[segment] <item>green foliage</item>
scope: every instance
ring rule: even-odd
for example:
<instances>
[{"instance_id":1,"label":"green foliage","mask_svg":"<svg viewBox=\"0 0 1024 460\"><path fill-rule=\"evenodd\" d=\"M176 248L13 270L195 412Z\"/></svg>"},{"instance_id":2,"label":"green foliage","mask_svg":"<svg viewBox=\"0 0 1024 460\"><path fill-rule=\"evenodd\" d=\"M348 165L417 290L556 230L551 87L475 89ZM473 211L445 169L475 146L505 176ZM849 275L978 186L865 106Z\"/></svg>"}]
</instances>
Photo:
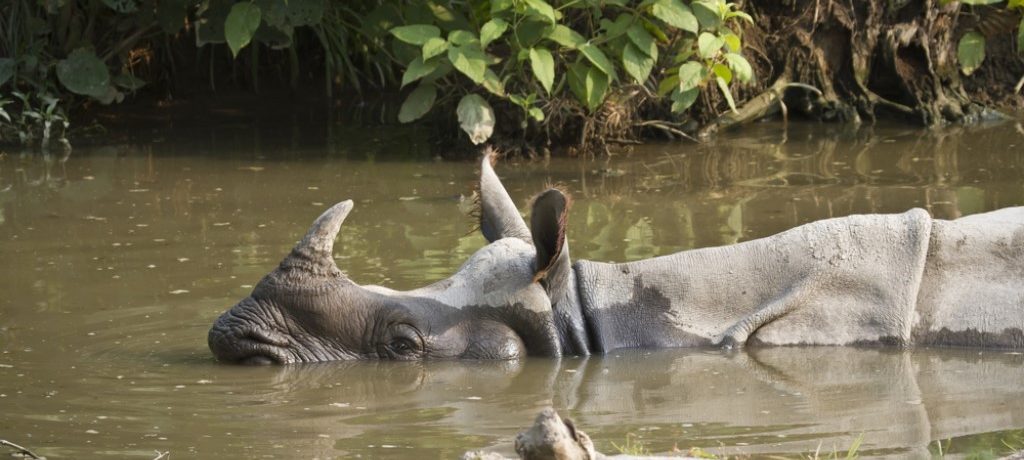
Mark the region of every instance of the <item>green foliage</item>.
<instances>
[{"instance_id":1,"label":"green foliage","mask_svg":"<svg viewBox=\"0 0 1024 460\"><path fill-rule=\"evenodd\" d=\"M960 68L964 75L970 75L981 66L985 58L986 36L977 30L972 29L966 31L958 41L957 56ZM961 4L965 5L965 8L972 8L976 6L1001 4L1005 3L1004 8L1015 12L1019 15L1024 12L1024 0L960 0ZM1016 26L1016 44L1018 53L1024 53L1024 15ZM940 5L946 5L954 0L940 0Z\"/></svg>"},{"instance_id":2,"label":"green foliage","mask_svg":"<svg viewBox=\"0 0 1024 460\"><path fill-rule=\"evenodd\" d=\"M460 122L468 100L480 109L487 100L503 100L522 110L524 127L531 122L541 124L551 119L550 107L565 107L564 102L576 102L586 117L599 112L611 94L621 93L630 85L646 86L663 98L666 106L680 115L692 106L700 92L710 88L721 93L731 108L735 106L730 88L735 82L748 83L754 78L752 67L741 53L743 23L751 21L750 16L736 9L736 5L722 0L672 0L610 1L481 0L472 3L467 17L445 21L435 15L402 14L408 21L389 28L396 47L410 45L420 47L406 56L402 86L421 79L435 85L444 97L460 95ZM475 144L484 141L492 130L472 128L462 125ZM409 93L403 107L423 107L420 89ZM406 111L417 117L400 117L403 122L417 119L426 112ZM493 118L489 103L482 112Z\"/></svg>"},{"instance_id":3,"label":"green foliage","mask_svg":"<svg viewBox=\"0 0 1024 460\"><path fill-rule=\"evenodd\" d=\"M342 2L326 0L10 0L0 4L0 99L5 103L0 122L13 128L16 119L41 123L33 132L42 133L43 117L62 125L72 107L94 103L111 104L155 83L166 82L183 52L193 51L190 64L209 74L211 87L225 69L234 81L247 65L253 89L260 73L260 48L289 51L290 84L297 85L299 61L321 63L328 96L334 87L346 86L359 91L366 85L404 90L406 96L398 117L402 123L421 119L437 105L456 112L473 142L482 142L493 132L495 108L522 111L521 127L542 126L567 113L579 117L596 117L608 100L640 86L666 109L684 115L703 91L721 92L732 107L732 87L753 80L753 70L742 54L742 27L751 18L724 0L452 0L406 1L364 0ZM41 133L19 138L41 140Z\"/></svg>"}]
</instances>

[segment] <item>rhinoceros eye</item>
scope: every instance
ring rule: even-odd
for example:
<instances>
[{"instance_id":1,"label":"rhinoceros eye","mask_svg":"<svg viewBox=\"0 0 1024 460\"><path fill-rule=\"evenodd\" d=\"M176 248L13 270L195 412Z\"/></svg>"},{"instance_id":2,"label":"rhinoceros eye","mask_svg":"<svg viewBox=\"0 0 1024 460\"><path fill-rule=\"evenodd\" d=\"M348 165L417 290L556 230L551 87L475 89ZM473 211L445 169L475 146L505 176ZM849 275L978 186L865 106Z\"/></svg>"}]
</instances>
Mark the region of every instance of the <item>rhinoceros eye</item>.
<instances>
[{"instance_id":1,"label":"rhinoceros eye","mask_svg":"<svg viewBox=\"0 0 1024 460\"><path fill-rule=\"evenodd\" d=\"M421 342L420 337L416 329L406 324L401 324L391 327L391 337L384 345L384 351L391 359L404 359L413 358L421 352Z\"/></svg>"},{"instance_id":2,"label":"rhinoceros eye","mask_svg":"<svg viewBox=\"0 0 1024 460\"><path fill-rule=\"evenodd\" d=\"M393 340L389 343L388 347L391 351L400 354L407 354L415 351L415 344L410 340L406 338L398 338Z\"/></svg>"}]
</instances>

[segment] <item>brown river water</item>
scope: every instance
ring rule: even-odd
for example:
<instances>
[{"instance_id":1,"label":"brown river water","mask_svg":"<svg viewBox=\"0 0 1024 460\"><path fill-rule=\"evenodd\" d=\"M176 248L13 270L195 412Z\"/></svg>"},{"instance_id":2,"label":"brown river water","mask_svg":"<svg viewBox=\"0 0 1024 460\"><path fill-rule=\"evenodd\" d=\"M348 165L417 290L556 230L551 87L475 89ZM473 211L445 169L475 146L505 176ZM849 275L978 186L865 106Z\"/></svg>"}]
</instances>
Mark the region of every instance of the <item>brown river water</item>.
<instances>
[{"instance_id":1,"label":"brown river water","mask_svg":"<svg viewBox=\"0 0 1024 460\"><path fill-rule=\"evenodd\" d=\"M6 152L0 162L0 435L50 458L150 458L168 450L173 458L455 458L467 449L487 448L511 455L513 438L541 408L551 405L577 422L606 453L628 442L655 453L697 447L716 454L800 458L816 451L844 453L859 438L861 456L986 458L1024 447L1024 355L1003 350L914 350L827 347L758 349L729 353L717 350L624 350L605 356L501 362L345 363L252 368L215 363L205 343L209 324L275 266L323 209L348 197L357 203L336 244L337 263L357 282L407 289L445 278L484 243L459 203L473 188L475 163L431 161L420 135L370 128L303 136L299 126L276 131L233 125L115 146L78 148L65 160ZM569 234L573 257L604 261L624 261L762 237L820 218L921 207L945 219L1024 203L1024 132L1018 124L931 131L765 123L700 146L689 143L644 145L608 159L500 163L497 170L521 207L547 183L563 183L574 195Z\"/></svg>"}]
</instances>

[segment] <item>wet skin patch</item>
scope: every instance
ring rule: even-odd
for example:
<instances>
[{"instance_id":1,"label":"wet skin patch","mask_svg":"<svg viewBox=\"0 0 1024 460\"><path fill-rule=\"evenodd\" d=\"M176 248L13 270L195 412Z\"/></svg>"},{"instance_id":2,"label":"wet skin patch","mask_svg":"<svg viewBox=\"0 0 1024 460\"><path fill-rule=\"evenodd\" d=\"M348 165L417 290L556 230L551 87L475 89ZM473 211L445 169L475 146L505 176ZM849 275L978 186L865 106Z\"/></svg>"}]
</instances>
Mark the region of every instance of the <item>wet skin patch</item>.
<instances>
[{"instance_id":1,"label":"wet skin patch","mask_svg":"<svg viewBox=\"0 0 1024 460\"><path fill-rule=\"evenodd\" d=\"M655 348L711 346L710 339L683 331L674 326L674 315L670 299L664 295L658 287L644 284L643 275L635 275L630 299L625 302L615 303L603 308L596 308L588 304L587 296L582 296L583 310L588 329L592 351L602 353L618 348Z\"/></svg>"}]
</instances>

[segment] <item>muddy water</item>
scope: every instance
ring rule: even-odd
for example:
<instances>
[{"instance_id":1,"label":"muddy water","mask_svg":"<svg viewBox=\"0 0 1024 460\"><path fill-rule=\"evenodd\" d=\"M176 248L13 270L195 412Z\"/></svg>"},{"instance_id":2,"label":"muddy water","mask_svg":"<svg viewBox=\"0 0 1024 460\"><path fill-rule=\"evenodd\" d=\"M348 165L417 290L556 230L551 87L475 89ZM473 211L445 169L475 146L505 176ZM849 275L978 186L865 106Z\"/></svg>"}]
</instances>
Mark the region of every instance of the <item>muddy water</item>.
<instances>
[{"instance_id":1,"label":"muddy water","mask_svg":"<svg viewBox=\"0 0 1024 460\"><path fill-rule=\"evenodd\" d=\"M726 354L714 350L622 351L605 357L525 360L521 362L353 363L251 368L215 364L204 342L209 324L273 267L325 206L349 197L357 203L336 245L338 263L357 281L410 289L447 276L484 242L461 211L460 198L471 191L474 164L413 160L426 150L416 137L376 130L335 132L325 140L229 126L207 133L157 137L137 145L77 149L70 158L26 158L10 151L0 161L0 436L51 458L148 458L169 450L174 458L453 458L465 450L484 447L510 454L513 437L541 407L552 405L578 421L606 452L629 441L657 453L698 446L714 453L787 456L846 449L860 436L862 455L924 458L937 452L959 456L1005 452L1007 444L1024 447L1024 355L1002 351L785 348ZM499 172L521 206L547 182L564 183L576 199L569 224L573 257L622 261L762 237L816 219L865 212L900 212L917 205L944 219L1024 203L1024 134L1016 125L926 132L763 123L705 146L686 144L650 145L601 161L570 159L499 165Z\"/></svg>"}]
</instances>

